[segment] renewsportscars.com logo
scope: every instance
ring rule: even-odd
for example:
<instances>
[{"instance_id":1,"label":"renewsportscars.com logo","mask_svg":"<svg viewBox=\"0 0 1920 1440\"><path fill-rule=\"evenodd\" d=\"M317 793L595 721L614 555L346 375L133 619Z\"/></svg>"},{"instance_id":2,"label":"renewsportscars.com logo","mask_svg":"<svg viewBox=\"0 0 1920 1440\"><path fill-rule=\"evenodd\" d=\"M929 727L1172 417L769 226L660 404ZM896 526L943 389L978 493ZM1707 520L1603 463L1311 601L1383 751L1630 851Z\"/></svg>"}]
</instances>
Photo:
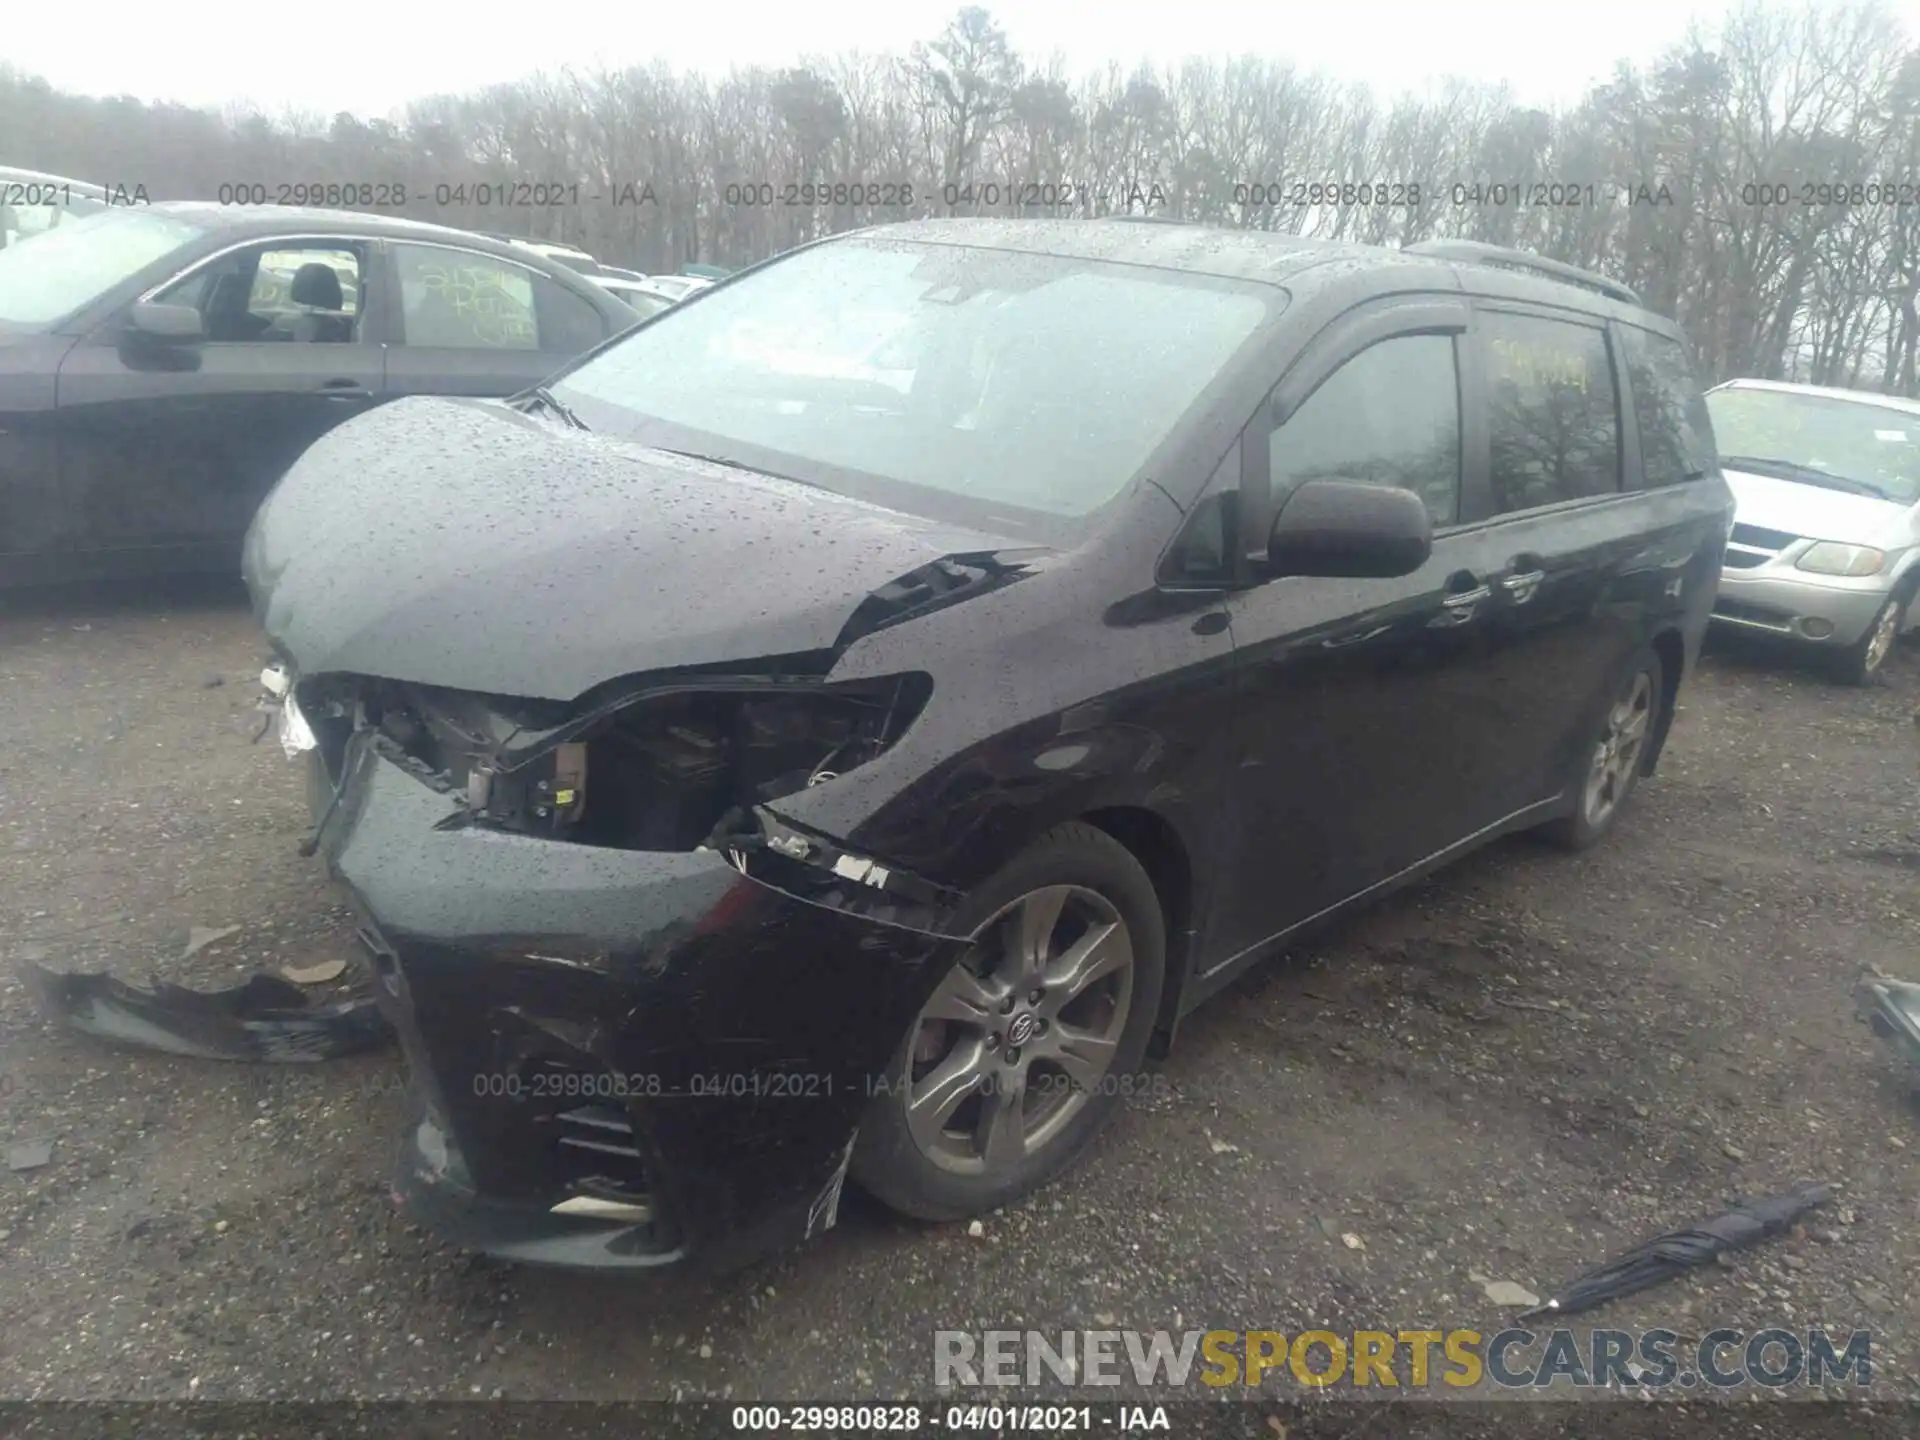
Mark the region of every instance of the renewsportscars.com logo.
<instances>
[{"instance_id":1,"label":"renewsportscars.com logo","mask_svg":"<svg viewBox=\"0 0 1920 1440\"><path fill-rule=\"evenodd\" d=\"M1439 1386L1466 1390L1487 1384L1504 1389L1625 1389L1868 1386L1871 1382L1871 1332L1810 1329L1712 1330L1694 1339L1666 1329L1592 1331L1507 1329L1488 1336L1474 1330L1280 1331L935 1331L934 1380L937 1387L1070 1385L1186 1388L1337 1387L1378 1392Z\"/></svg>"}]
</instances>

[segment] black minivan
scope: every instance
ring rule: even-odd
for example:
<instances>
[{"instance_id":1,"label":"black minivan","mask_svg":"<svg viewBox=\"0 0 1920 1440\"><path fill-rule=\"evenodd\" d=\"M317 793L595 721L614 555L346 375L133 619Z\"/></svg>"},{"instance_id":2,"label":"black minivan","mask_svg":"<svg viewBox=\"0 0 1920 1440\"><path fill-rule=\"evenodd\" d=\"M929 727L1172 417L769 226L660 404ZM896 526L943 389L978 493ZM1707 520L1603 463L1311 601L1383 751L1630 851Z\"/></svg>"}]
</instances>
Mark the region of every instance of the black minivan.
<instances>
[{"instance_id":1,"label":"black minivan","mask_svg":"<svg viewBox=\"0 0 1920 1440\"><path fill-rule=\"evenodd\" d=\"M396 1188L424 1220L458 1242L528 1261L627 1268L748 1254L831 1226L846 1176L908 1215L951 1219L1004 1204L1048 1180L1081 1150L1187 1011L1292 937L1505 833L1539 827L1576 849L1598 841L1658 756L1713 604L1732 505L1680 334L1612 281L1510 251L1443 243L1399 251L1171 224L934 220L840 235L751 268L596 349L511 406L403 399L327 433L286 475L249 532L245 573L281 669L283 741L315 766L316 845L357 905L375 990L406 1042L416 1091Z\"/></svg>"}]
</instances>

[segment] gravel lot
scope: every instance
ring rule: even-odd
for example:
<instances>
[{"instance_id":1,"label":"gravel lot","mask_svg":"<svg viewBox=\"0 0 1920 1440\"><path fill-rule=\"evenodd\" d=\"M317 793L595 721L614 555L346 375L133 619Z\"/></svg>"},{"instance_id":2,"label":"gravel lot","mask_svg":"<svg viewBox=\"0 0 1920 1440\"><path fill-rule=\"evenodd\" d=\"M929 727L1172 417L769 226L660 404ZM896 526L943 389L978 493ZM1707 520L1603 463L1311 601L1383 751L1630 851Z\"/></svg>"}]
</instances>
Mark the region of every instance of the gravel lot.
<instances>
[{"instance_id":1,"label":"gravel lot","mask_svg":"<svg viewBox=\"0 0 1920 1440\"><path fill-rule=\"evenodd\" d=\"M386 1197L402 1075L388 1057L304 1067L225 1066L115 1050L43 1024L13 968L20 959L204 984L350 954L345 916L316 863L295 854L306 824L297 770L270 739L249 745L262 644L238 596L218 588L137 599L91 594L7 600L0 633L0 1128L7 1143L53 1139L51 1164L0 1176L0 1394L10 1398L848 1398L931 1393L932 1328L1502 1328L1473 1272L1548 1293L1559 1279L1649 1234L1808 1178L1843 1187L1804 1233L1609 1308L1597 1323L1627 1327L1872 1327L1876 1399L1919 1396L1920 1116L1913 1085L1852 1014L1850 988L1865 963L1920 978L1920 646L1904 646L1882 687L1850 692L1766 653L1717 645L1687 690L1664 765L1599 852L1571 859L1524 838L1495 846L1224 994L1185 1025L1160 1093L1135 1102L1068 1179L982 1228L911 1226L851 1197L825 1240L735 1276L635 1282L516 1270L448 1250L409 1228ZM240 931L183 960L191 926Z\"/></svg>"}]
</instances>

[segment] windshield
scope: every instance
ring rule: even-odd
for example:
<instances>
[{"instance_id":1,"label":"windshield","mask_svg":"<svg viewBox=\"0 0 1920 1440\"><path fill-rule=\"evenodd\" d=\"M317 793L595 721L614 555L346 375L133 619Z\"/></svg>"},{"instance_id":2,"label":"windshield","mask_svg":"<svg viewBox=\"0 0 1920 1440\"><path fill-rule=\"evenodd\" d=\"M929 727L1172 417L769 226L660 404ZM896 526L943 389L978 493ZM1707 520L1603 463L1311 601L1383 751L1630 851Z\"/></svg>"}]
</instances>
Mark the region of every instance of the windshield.
<instances>
[{"instance_id":1,"label":"windshield","mask_svg":"<svg viewBox=\"0 0 1920 1440\"><path fill-rule=\"evenodd\" d=\"M1055 517L1083 517L1118 495L1284 297L1281 292L1167 271L997 250L908 244L875 239L813 246L664 315L553 382L594 429L741 464L913 510L913 498L894 487L915 486L921 500L957 497L968 508L1017 509Z\"/></svg>"},{"instance_id":2,"label":"windshield","mask_svg":"<svg viewBox=\"0 0 1920 1440\"><path fill-rule=\"evenodd\" d=\"M1825 476L1841 483L1833 487L1877 494L1904 504L1920 500L1920 414L1875 403L1869 396L1856 400L1786 391L1738 387L1712 391L1706 398L1722 462L1727 468L1762 468L1773 477L1820 484Z\"/></svg>"},{"instance_id":3,"label":"windshield","mask_svg":"<svg viewBox=\"0 0 1920 1440\"><path fill-rule=\"evenodd\" d=\"M0 322L22 326L47 326L76 311L163 256L202 233L199 227L140 208L114 207L78 219L70 218L54 228L0 250Z\"/></svg>"}]
</instances>

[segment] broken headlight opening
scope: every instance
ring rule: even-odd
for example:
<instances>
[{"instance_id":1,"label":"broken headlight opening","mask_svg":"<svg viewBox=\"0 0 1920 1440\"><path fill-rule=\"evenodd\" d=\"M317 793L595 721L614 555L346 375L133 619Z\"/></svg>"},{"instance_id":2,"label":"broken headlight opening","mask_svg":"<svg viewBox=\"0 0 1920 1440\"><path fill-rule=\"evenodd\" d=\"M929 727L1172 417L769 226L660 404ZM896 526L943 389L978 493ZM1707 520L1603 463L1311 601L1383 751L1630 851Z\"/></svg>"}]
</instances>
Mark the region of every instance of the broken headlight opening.
<instances>
[{"instance_id":1,"label":"broken headlight opening","mask_svg":"<svg viewBox=\"0 0 1920 1440\"><path fill-rule=\"evenodd\" d=\"M487 696L357 677L330 677L302 690L302 706L338 713L350 703L355 730L372 732L374 745L463 804L440 828L481 827L602 847L650 851L690 851L710 844L745 811L829 780L870 761L897 742L925 706L932 690L929 676L911 673L875 680L832 684L802 677L694 677L658 682L574 706Z\"/></svg>"}]
</instances>

